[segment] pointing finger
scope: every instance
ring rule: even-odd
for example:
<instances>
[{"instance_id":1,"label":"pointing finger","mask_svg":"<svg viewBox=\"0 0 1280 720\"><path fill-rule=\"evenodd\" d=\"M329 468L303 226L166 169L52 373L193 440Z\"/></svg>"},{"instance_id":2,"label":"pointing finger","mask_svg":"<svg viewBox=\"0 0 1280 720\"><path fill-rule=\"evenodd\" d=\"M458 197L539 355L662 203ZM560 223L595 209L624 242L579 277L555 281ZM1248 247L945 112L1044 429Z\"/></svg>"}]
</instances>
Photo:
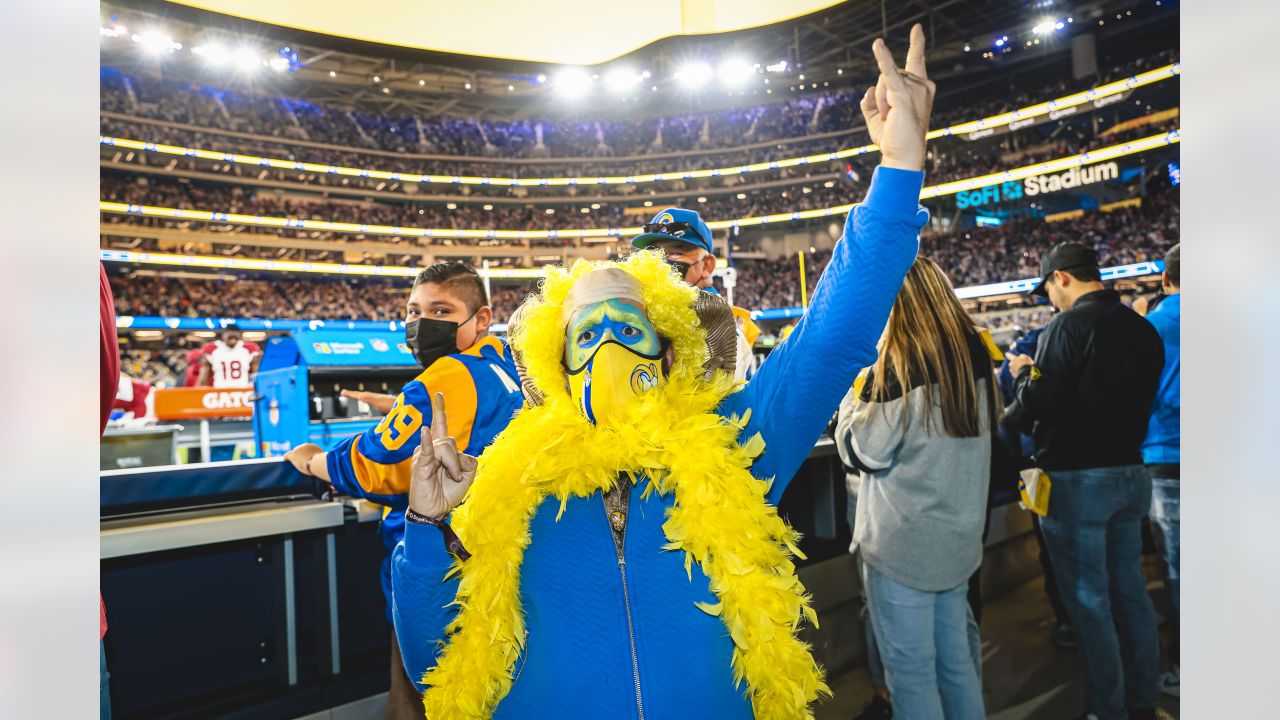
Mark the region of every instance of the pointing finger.
<instances>
[{"instance_id":1,"label":"pointing finger","mask_svg":"<svg viewBox=\"0 0 1280 720\"><path fill-rule=\"evenodd\" d=\"M910 35L910 43L905 66L905 71L920 79L927 79L927 75L925 63L925 48L926 44L925 35L921 24L917 23L912 28Z\"/></svg>"},{"instance_id":2,"label":"pointing finger","mask_svg":"<svg viewBox=\"0 0 1280 720\"><path fill-rule=\"evenodd\" d=\"M433 394L431 402L432 411L431 426L431 438L433 442L445 439L449 437L447 425L447 418L445 406L445 399L442 393L437 392Z\"/></svg>"}]
</instances>

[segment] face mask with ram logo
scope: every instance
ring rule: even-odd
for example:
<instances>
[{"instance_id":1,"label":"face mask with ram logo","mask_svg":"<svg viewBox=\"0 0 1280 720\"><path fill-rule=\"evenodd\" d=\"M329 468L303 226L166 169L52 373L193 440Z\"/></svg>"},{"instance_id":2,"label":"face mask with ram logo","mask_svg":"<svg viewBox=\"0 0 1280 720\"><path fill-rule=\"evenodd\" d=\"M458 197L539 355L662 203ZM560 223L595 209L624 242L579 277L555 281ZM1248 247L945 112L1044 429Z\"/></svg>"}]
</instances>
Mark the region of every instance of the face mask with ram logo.
<instances>
[{"instance_id":1,"label":"face mask with ram logo","mask_svg":"<svg viewBox=\"0 0 1280 720\"><path fill-rule=\"evenodd\" d=\"M622 414L627 406L661 382L665 376L664 360L665 344L646 315L637 282L623 271L610 268L593 272L580 279L565 302L566 342L563 362L566 372L569 392L575 404L587 419L594 424Z\"/></svg>"}]
</instances>

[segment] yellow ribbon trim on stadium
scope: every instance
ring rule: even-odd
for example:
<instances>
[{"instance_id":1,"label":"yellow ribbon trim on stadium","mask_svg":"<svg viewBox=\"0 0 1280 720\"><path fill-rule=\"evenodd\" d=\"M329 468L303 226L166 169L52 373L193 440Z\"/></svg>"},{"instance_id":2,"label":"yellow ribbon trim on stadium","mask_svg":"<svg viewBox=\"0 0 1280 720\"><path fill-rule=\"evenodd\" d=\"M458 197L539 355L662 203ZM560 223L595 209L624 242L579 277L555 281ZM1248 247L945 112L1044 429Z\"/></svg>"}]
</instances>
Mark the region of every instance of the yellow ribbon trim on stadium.
<instances>
[{"instance_id":1,"label":"yellow ribbon trim on stadium","mask_svg":"<svg viewBox=\"0 0 1280 720\"><path fill-rule=\"evenodd\" d=\"M265 217L204 210L161 207L100 201L100 211L106 213L259 226L328 231L373 235L440 238L509 239L584 238L618 237L642 233L642 227L544 230L532 231L402 227L280 217ZM1123 157L1180 142L1180 129L1125 143L996 173L929 186L922 189L920 200L938 197ZM851 203L832 207L762 216L707 222L711 230L762 225L823 217L847 213L855 205Z\"/></svg>"},{"instance_id":2,"label":"yellow ribbon trim on stadium","mask_svg":"<svg viewBox=\"0 0 1280 720\"><path fill-rule=\"evenodd\" d=\"M426 184L481 185L515 187L597 185L627 185L746 174L838 160L878 151L878 146L872 144L826 153L730 167L666 173L586 177L548 177L526 178L441 175L431 175L331 165L216 151L100 135L100 144L127 149L279 169ZM1180 74L1180 62L1064 97L981 119L930 131L926 139L960 135L982 130L998 128L1121 94L1132 89L1169 79Z\"/></svg>"}]
</instances>

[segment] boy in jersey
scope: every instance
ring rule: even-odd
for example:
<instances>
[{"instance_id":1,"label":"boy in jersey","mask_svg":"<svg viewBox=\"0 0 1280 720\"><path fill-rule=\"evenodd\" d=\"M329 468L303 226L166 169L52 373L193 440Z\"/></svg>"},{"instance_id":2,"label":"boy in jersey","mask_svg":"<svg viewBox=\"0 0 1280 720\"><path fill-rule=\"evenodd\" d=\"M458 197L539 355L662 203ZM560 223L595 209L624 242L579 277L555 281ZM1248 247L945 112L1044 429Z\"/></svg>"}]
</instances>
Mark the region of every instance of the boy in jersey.
<instances>
[{"instance_id":1,"label":"boy in jersey","mask_svg":"<svg viewBox=\"0 0 1280 720\"><path fill-rule=\"evenodd\" d=\"M390 621L391 588L389 554L403 536L413 452L419 447L422 428L430 425L432 395L442 394L450 410L448 434L465 453L479 456L507 424L523 402L516 366L503 340L488 335L493 316L482 280L469 266L455 262L435 264L421 271L415 281L406 306L406 343L425 370L406 385L378 426L325 452L319 446L309 443L296 447L285 456L300 472L330 482L337 490L384 506L381 534L389 555L382 565L382 583ZM421 717L421 708L404 672L397 647L393 646L393 684L388 716L407 694L414 717Z\"/></svg>"},{"instance_id":2,"label":"boy in jersey","mask_svg":"<svg viewBox=\"0 0 1280 720\"><path fill-rule=\"evenodd\" d=\"M199 386L212 386L216 388L242 388L251 386L251 375L256 372L258 362L261 356L259 347L253 343L243 341L240 329L234 324L226 328L221 339L207 346L208 350L203 356L199 382Z\"/></svg>"}]
</instances>

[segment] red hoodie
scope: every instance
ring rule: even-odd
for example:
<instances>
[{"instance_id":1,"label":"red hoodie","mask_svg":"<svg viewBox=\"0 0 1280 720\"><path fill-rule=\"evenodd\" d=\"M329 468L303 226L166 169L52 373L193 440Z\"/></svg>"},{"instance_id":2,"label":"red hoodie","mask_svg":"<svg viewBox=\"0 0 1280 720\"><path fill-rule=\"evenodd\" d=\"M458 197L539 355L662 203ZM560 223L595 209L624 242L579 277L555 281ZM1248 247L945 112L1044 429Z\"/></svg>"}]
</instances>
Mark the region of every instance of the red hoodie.
<instances>
[{"instance_id":1,"label":"red hoodie","mask_svg":"<svg viewBox=\"0 0 1280 720\"><path fill-rule=\"evenodd\" d=\"M100 261L100 435L104 432L118 388L119 378L119 358L113 298L105 268ZM105 607L100 597L100 640L104 637L107 630Z\"/></svg>"}]
</instances>

